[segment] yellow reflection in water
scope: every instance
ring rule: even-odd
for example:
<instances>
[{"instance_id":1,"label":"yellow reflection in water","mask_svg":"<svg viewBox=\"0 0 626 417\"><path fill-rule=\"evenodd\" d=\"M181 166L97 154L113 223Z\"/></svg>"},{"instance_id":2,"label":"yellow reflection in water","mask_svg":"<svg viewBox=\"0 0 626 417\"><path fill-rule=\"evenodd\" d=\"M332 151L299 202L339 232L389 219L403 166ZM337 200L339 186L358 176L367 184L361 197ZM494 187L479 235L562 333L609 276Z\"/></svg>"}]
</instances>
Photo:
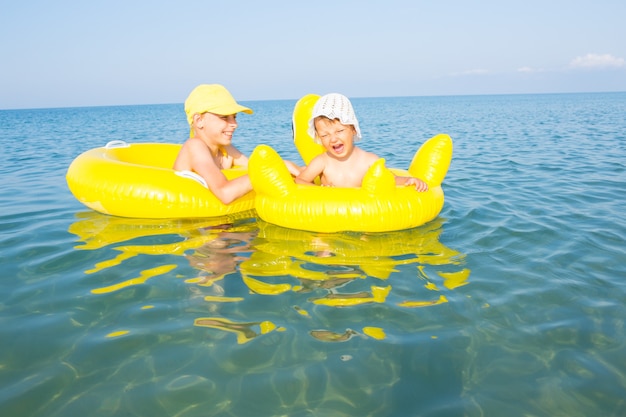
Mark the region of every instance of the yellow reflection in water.
<instances>
[{"instance_id":1,"label":"yellow reflection in water","mask_svg":"<svg viewBox=\"0 0 626 417\"><path fill-rule=\"evenodd\" d=\"M371 277L386 280L400 265L417 264L417 277L425 281L424 287L438 294L439 289L427 272L425 265L446 267L463 265L464 255L442 244L439 239L442 228L439 218L423 227L399 232L380 234L346 233L338 234L322 234L284 228L258 221L259 233L250 258L241 262L239 267L243 280L253 293L276 295L289 291L306 292L321 288L327 290L326 296L310 299L315 304L342 307L370 303L385 303L392 286L371 286L371 292L343 293L338 290L353 280ZM453 289L466 284L470 273L469 269L462 268L456 271L436 271L446 288ZM426 300L406 300L396 304L402 307L414 307L440 304L448 301L444 295L435 294L434 298ZM300 285L293 285L288 282L276 282L276 277L284 277L286 281L296 277ZM272 282L263 281L263 277L272 277Z\"/></svg>"},{"instance_id":2,"label":"yellow reflection in water","mask_svg":"<svg viewBox=\"0 0 626 417\"><path fill-rule=\"evenodd\" d=\"M354 308L361 305L391 303L400 308L414 308L438 305L449 302L442 290L453 290L469 283L470 270L464 267L465 255L440 243L443 220L439 219L419 228L399 232L375 234L359 233L322 234L282 228L253 218L254 212L219 218L187 220L152 220L119 218L92 212L78 213L78 219L68 230L79 238L78 250L100 250L107 255L110 248L120 253L116 256L98 263L84 272L98 278L101 272L119 266L139 255L156 256L151 267L140 271L139 276L91 289L93 294L104 294L119 291L131 286L145 284L150 278L171 273L180 265L176 257L197 273L182 276L185 283L195 286L199 292L211 290L211 295L203 294L203 299L211 305L210 311L215 312L218 305L240 305L244 311L248 297L227 295L219 282L225 279L241 280L250 293L268 296L284 296L289 293L316 294L307 300L311 307ZM267 320L235 321L225 317L206 317L195 319L194 325L235 333L239 344L246 343L257 336L284 329ZM308 333L318 340L337 342L348 340L359 333L350 329L340 332L317 328ZM400 283L406 287L394 293L391 276L402 269L402 276L406 277L407 266L414 268L415 281ZM379 340L387 338L383 327L365 326L360 334ZM295 310L302 318L315 319L313 310L294 305ZM401 294L420 294L412 289L416 283L427 291L420 295L406 296ZM381 281L365 288L358 281L373 279ZM169 255L164 260L159 261L156 255ZM352 282L358 290L348 291Z\"/></svg>"},{"instance_id":3,"label":"yellow reflection in water","mask_svg":"<svg viewBox=\"0 0 626 417\"><path fill-rule=\"evenodd\" d=\"M253 243L253 250L249 258L240 262L239 269L243 281L252 293L275 296L289 292L308 292L325 290L325 294L312 297L308 301L315 305L343 308L373 303L388 303L393 290L391 285L371 285L369 291L348 292L344 289L350 282L372 277L385 281L402 266L415 264L415 277L432 296L421 299L410 299L398 300L397 296L393 298L395 305L401 308L413 308L439 305L448 302L448 298L442 293L436 282L441 282L446 289L452 290L468 283L470 270L463 267L465 256L441 243L439 237L443 229L441 218L422 227L399 232L380 234L353 233L323 234L289 229L258 221L259 234ZM359 333L351 329L341 332L319 329L310 332L311 336L319 340L336 342L348 340ZM363 334L376 339L384 339L386 335L383 328L365 326ZM308 317L309 313L299 307L295 310Z\"/></svg>"},{"instance_id":4,"label":"yellow reflection in water","mask_svg":"<svg viewBox=\"0 0 626 417\"><path fill-rule=\"evenodd\" d=\"M275 330L278 331L284 331L285 329L281 327L277 328L275 324L269 321L257 322L236 322L220 317L207 317L203 318L198 318L194 321L194 325L202 327L206 327L218 329L237 334L237 344L243 344L248 342L261 334L266 334ZM258 326L258 331L253 330Z\"/></svg>"},{"instance_id":5,"label":"yellow reflection in water","mask_svg":"<svg viewBox=\"0 0 626 417\"><path fill-rule=\"evenodd\" d=\"M382 328L374 327L366 327L364 328L363 329L363 333L373 338L378 339L380 340L385 338L386 336L384 331Z\"/></svg>"},{"instance_id":6,"label":"yellow reflection in water","mask_svg":"<svg viewBox=\"0 0 626 417\"><path fill-rule=\"evenodd\" d=\"M469 269L463 269L457 272L440 272L437 274L444 279L444 286L449 289L453 289L467 284L469 279L470 271Z\"/></svg>"},{"instance_id":7,"label":"yellow reflection in water","mask_svg":"<svg viewBox=\"0 0 626 417\"><path fill-rule=\"evenodd\" d=\"M163 265L157 267L145 270L142 271L139 277L135 278L125 281L109 286L95 289L91 290L92 293L97 294L101 294L116 291L129 286L134 285L142 284L150 278L160 275L164 274L176 268L176 265Z\"/></svg>"},{"instance_id":8,"label":"yellow reflection in water","mask_svg":"<svg viewBox=\"0 0 626 417\"><path fill-rule=\"evenodd\" d=\"M233 220L250 218L254 212L237 213L233 215L216 218L183 220L184 219L129 219L105 215L91 211L77 213L78 220L69 227L68 231L78 237L78 243L75 248L79 250L96 250L111 247L120 254L111 259L96 263L93 268L85 270L85 274L96 274L113 267L119 266L126 261L140 255L154 256L159 255L173 255L186 257L190 264L203 272L200 276L187 279L191 283L209 286L216 280L222 279L225 275L236 271L236 265L241 259L231 255L242 248L230 249L225 247L229 235L233 233ZM132 285L144 284L150 278L170 272L178 266L174 264L164 264L141 271L140 276L111 285L93 289L91 293L100 294L117 291ZM147 237L157 237L170 240L170 242L151 244L120 244L123 242L136 241ZM191 250L197 250L191 255L185 255ZM252 237L255 233L250 233L248 237Z\"/></svg>"},{"instance_id":9,"label":"yellow reflection in water","mask_svg":"<svg viewBox=\"0 0 626 417\"><path fill-rule=\"evenodd\" d=\"M105 215L92 211L76 213L77 220L69 226L68 232L77 236L79 244L74 248L82 250L94 250L135 239L156 236L173 234L194 236L199 230L231 223L235 220L250 217L251 211L237 215L203 219L132 219Z\"/></svg>"},{"instance_id":10,"label":"yellow reflection in water","mask_svg":"<svg viewBox=\"0 0 626 417\"><path fill-rule=\"evenodd\" d=\"M348 294L343 294L329 293L324 297L310 299L315 304L334 306L343 306L341 307L372 303L384 303L391 289L391 286L382 287L372 286L371 288L371 292L363 292Z\"/></svg>"},{"instance_id":11,"label":"yellow reflection in water","mask_svg":"<svg viewBox=\"0 0 626 417\"><path fill-rule=\"evenodd\" d=\"M206 296L205 295L204 300L208 302L237 302L242 301L245 299L242 297L236 297L216 296Z\"/></svg>"},{"instance_id":12,"label":"yellow reflection in water","mask_svg":"<svg viewBox=\"0 0 626 417\"><path fill-rule=\"evenodd\" d=\"M127 334L130 332L127 330L122 330L113 332L111 332L104 337L111 338L122 336Z\"/></svg>"},{"instance_id":13,"label":"yellow reflection in water","mask_svg":"<svg viewBox=\"0 0 626 417\"><path fill-rule=\"evenodd\" d=\"M404 307L424 307L429 306L436 305L449 302L448 301L447 299L444 295L440 295L438 299L437 300L423 301L404 301L399 303L398 305Z\"/></svg>"}]
</instances>

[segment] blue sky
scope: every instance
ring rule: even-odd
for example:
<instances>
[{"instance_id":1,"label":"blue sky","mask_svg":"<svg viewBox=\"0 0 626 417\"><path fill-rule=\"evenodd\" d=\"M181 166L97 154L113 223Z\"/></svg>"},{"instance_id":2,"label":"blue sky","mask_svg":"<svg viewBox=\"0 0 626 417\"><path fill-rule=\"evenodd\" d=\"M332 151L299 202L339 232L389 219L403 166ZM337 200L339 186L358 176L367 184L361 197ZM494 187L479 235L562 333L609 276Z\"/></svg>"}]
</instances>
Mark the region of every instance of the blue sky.
<instances>
[{"instance_id":1,"label":"blue sky","mask_svg":"<svg viewBox=\"0 0 626 417\"><path fill-rule=\"evenodd\" d=\"M476 2L456 0L317 1L279 0L251 1L169 1L119 0L103 1L32 0L27 2L2 0L0 7L0 109L170 103L182 103L193 87L202 83L223 83L238 100L296 99L305 94L339 92L351 97L626 91L626 0L481 0Z\"/></svg>"}]
</instances>

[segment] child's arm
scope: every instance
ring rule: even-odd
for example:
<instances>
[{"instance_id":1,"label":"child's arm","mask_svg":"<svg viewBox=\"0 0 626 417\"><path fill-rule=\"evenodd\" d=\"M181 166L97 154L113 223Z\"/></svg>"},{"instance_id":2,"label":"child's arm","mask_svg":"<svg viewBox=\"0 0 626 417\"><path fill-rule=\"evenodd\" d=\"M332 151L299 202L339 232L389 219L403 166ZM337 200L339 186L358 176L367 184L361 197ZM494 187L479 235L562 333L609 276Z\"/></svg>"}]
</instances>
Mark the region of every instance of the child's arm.
<instances>
[{"instance_id":1,"label":"child's arm","mask_svg":"<svg viewBox=\"0 0 626 417\"><path fill-rule=\"evenodd\" d=\"M322 155L316 157L306 166L300 172L295 178L295 182L299 184L310 185L314 184L314 180L324 172L325 163Z\"/></svg>"},{"instance_id":2,"label":"child's arm","mask_svg":"<svg viewBox=\"0 0 626 417\"><path fill-rule=\"evenodd\" d=\"M302 171L304 169L300 167L293 162L292 161L284 160L284 162L292 176L297 177Z\"/></svg>"},{"instance_id":3,"label":"child's arm","mask_svg":"<svg viewBox=\"0 0 626 417\"><path fill-rule=\"evenodd\" d=\"M228 204L250 191L253 187L247 174L229 181L216 164L207 147L201 141L194 141L189 144L189 153L191 164L191 170L203 177L207 184L210 191L224 204ZM243 154L239 153L238 157L245 159L247 167L247 159Z\"/></svg>"},{"instance_id":4,"label":"child's arm","mask_svg":"<svg viewBox=\"0 0 626 417\"><path fill-rule=\"evenodd\" d=\"M400 176L395 176L396 185L414 186L416 191L423 192L428 190L428 185L423 181L417 178L412 177Z\"/></svg>"}]
</instances>

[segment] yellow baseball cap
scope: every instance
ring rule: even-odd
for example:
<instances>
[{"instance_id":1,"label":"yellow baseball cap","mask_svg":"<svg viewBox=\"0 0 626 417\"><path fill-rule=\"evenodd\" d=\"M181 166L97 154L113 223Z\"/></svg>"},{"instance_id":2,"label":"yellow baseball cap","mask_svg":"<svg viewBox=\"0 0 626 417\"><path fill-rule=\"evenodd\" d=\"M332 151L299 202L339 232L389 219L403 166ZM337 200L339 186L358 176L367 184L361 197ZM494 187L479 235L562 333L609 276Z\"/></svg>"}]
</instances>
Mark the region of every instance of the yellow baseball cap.
<instances>
[{"instance_id":1,"label":"yellow baseball cap","mask_svg":"<svg viewBox=\"0 0 626 417\"><path fill-rule=\"evenodd\" d=\"M254 111L237 103L230 93L224 86L217 84L203 84L198 86L190 93L185 102L185 110L188 122L191 126L194 114L200 114L208 112L219 115L229 115L244 112L251 115Z\"/></svg>"}]
</instances>

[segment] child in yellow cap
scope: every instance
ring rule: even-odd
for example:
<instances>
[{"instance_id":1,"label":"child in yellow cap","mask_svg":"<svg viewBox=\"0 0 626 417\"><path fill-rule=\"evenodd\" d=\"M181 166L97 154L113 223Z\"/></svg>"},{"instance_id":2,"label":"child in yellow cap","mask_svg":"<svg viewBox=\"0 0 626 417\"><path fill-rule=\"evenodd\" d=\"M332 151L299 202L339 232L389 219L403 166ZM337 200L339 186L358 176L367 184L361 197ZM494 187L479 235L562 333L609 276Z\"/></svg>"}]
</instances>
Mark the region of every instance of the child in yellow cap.
<instances>
[{"instance_id":1,"label":"child in yellow cap","mask_svg":"<svg viewBox=\"0 0 626 417\"><path fill-rule=\"evenodd\" d=\"M323 96L316 102L309 123L308 133L327 150L313 159L301 172L296 178L296 182L303 184L313 184L316 177L320 176L321 184L326 186L347 187L359 187L369 167L380 157L375 154L364 150L354 145L355 138L360 140L361 136L360 127L351 103L348 98L340 94L332 93ZM429 188L424 181L413 177L395 176L396 185L414 186L417 191L425 191Z\"/></svg>"},{"instance_id":2,"label":"child in yellow cap","mask_svg":"<svg viewBox=\"0 0 626 417\"><path fill-rule=\"evenodd\" d=\"M249 159L232 144L233 135L238 125L236 117L239 112L250 114L254 113L251 109L237 103L230 93L224 86L217 84L204 84L196 87L190 94L185 102L185 110L190 127L190 138L185 142L178 155L173 168L178 171L192 171L204 178L211 192L224 204L228 204L252 190L251 182L247 174L230 180L220 171L237 166L246 167ZM287 163L288 167L294 176L299 173L299 168L292 163Z\"/></svg>"}]
</instances>

